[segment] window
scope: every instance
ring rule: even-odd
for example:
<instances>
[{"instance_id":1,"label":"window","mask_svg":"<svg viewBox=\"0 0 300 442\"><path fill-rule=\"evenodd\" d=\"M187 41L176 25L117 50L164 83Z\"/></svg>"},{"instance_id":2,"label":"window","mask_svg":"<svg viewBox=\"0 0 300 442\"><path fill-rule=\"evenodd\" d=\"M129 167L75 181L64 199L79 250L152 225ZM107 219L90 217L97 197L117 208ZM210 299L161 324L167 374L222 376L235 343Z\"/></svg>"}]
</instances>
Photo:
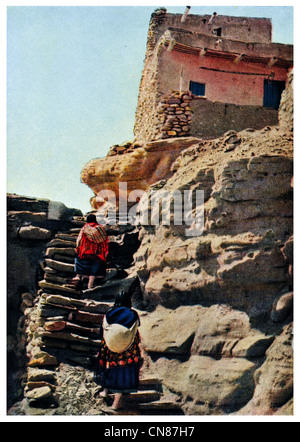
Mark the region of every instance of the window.
<instances>
[{"instance_id":1,"label":"window","mask_svg":"<svg viewBox=\"0 0 300 442\"><path fill-rule=\"evenodd\" d=\"M190 90L194 95L201 96L205 96L205 84L201 83L197 83L197 82L190 81Z\"/></svg>"},{"instance_id":2,"label":"window","mask_svg":"<svg viewBox=\"0 0 300 442\"><path fill-rule=\"evenodd\" d=\"M221 36L222 34L222 28L216 28L215 29L214 28L212 32L214 35Z\"/></svg>"}]
</instances>

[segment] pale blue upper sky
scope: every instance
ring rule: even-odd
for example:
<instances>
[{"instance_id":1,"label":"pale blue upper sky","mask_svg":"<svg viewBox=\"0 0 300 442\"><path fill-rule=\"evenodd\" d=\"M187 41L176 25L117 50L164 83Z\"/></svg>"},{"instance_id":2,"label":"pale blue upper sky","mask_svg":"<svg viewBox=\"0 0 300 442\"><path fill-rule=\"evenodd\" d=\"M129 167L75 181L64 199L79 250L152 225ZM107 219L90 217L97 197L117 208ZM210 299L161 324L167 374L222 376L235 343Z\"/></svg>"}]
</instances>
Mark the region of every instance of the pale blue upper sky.
<instances>
[{"instance_id":1,"label":"pale blue upper sky","mask_svg":"<svg viewBox=\"0 0 300 442\"><path fill-rule=\"evenodd\" d=\"M158 6L89 6L62 7L32 6L11 6L7 10L7 191L29 196L61 201L70 207L77 207L85 212L90 210L89 199L94 195L88 187L80 182L80 173L85 164L93 158L105 156L112 145L132 140L136 106L145 53L148 27L151 14ZM293 7L273 6L246 7L216 6L192 6L191 14L210 14L216 11L220 15L263 17L271 18L273 25L273 42L293 44ZM185 6L166 6L170 13L184 13Z\"/></svg>"}]
</instances>

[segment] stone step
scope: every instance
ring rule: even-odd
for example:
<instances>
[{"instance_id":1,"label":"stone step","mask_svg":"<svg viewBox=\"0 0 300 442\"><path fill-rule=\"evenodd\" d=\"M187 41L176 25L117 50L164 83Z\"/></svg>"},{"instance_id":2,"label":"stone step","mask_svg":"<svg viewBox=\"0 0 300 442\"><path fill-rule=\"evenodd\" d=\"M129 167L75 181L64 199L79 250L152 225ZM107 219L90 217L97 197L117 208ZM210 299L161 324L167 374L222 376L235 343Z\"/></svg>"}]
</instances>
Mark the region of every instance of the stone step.
<instances>
[{"instance_id":1,"label":"stone step","mask_svg":"<svg viewBox=\"0 0 300 442\"><path fill-rule=\"evenodd\" d=\"M46 212L32 212L28 211L24 210L26 211L9 211L8 213L8 217L19 220L20 221L25 221L36 222L45 221L49 218Z\"/></svg>"},{"instance_id":2,"label":"stone step","mask_svg":"<svg viewBox=\"0 0 300 442\"><path fill-rule=\"evenodd\" d=\"M37 388L45 387L49 387L52 391L55 391L56 390L56 386L45 381L37 381L31 382L33 381L28 381L26 384L29 390L33 390Z\"/></svg>"},{"instance_id":3,"label":"stone step","mask_svg":"<svg viewBox=\"0 0 300 442\"><path fill-rule=\"evenodd\" d=\"M44 291L49 291L47 290L54 291L60 293L61 291L64 295L64 293L80 296L81 292L67 286L51 282L47 280L43 280L39 282L39 287Z\"/></svg>"},{"instance_id":4,"label":"stone step","mask_svg":"<svg viewBox=\"0 0 300 442\"><path fill-rule=\"evenodd\" d=\"M147 414L154 415L184 415L184 413L182 409L179 404L173 403L175 402L161 400L143 404L139 404L138 409L140 413L140 414L147 415Z\"/></svg>"},{"instance_id":5,"label":"stone step","mask_svg":"<svg viewBox=\"0 0 300 442\"><path fill-rule=\"evenodd\" d=\"M159 379L155 378L141 378L139 381L139 390L146 390L150 389L158 391L161 391L162 389L161 381Z\"/></svg>"},{"instance_id":6,"label":"stone step","mask_svg":"<svg viewBox=\"0 0 300 442\"><path fill-rule=\"evenodd\" d=\"M71 222L71 223L74 228L82 228L85 224L86 222L85 221L77 220L73 219Z\"/></svg>"},{"instance_id":7,"label":"stone step","mask_svg":"<svg viewBox=\"0 0 300 442\"><path fill-rule=\"evenodd\" d=\"M80 344L84 344L87 348L93 348L98 349L100 345L101 341L96 339L92 339L87 337L81 336L77 334L68 332L52 332L44 331L39 334L43 341L44 338L48 339L55 340L56 340Z\"/></svg>"},{"instance_id":8,"label":"stone step","mask_svg":"<svg viewBox=\"0 0 300 442\"><path fill-rule=\"evenodd\" d=\"M68 332L68 331L72 331L81 336L84 335L82 336L98 337L100 332L100 327L98 328L92 328L84 326L79 325L73 322L66 321L62 320L60 321L54 320L56 321L49 321L45 322L44 326L44 330L51 332L59 332L64 330Z\"/></svg>"},{"instance_id":9,"label":"stone step","mask_svg":"<svg viewBox=\"0 0 300 442\"><path fill-rule=\"evenodd\" d=\"M106 299L114 300L116 295L121 291L131 292L137 283L138 280L136 276L130 276L123 279L113 279L107 282L101 286L95 287L93 289L83 290L82 293L82 297L83 297L97 301Z\"/></svg>"},{"instance_id":10,"label":"stone step","mask_svg":"<svg viewBox=\"0 0 300 442\"><path fill-rule=\"evenodd\" d=\"M100 326L103 322L104 314L95 314L86 312L76 311L78 312L70 313L69 318L71 320L77 321L81 323L96 324L100 324Z\"/></svg>"},{"instance_id":11,"label":"stone step","mask_svg":"<svg viewBox=\"0 0 300 442\"><path fill-rule=\"evenodd\" d=\"M179 404L165 399L156 400L149 402L139 403L141 402L131 402L128 400L132 393L126 401L125 397L123 401L123 408L117 411L112 410L109 406L104 410L106 414L119 415L184 415L183 411ZM110 399L110 406L112 403L112 394Z\"/></svg>"},{"instance_id":12,"label":"stone step","mask_svg":"<svg viewBox=\"0 0 300 442\"><path fill-rule=\"evenodd\" d=\"M53 283L51 284L65 285L69 283L70 278L66 278L61 276L59 276L55 274L45 272L45 278L46 282Z\"/></svg>"},{"instance_id":13,"label":"stone step","mask_svg":"<svg viewBox=\"0 0 300 442\"><path fill-rule=\"evenodd\" d=\"M53 256L58 254L61 255L72 258L75 257L75 248L73 247L63 247L65 248L59 247L48 247L45 255L47 258L51 258Z\"/></svg>"},{"instance_id":14,"label":"stone step","mask_svg":"<svg viewBox=\"0 0 300 442\"><path fill-rule=\"evenodd\" d=\"M128 395L124 396L124 403L145 403L157 401L161 398L161 393L155 390L148 390L146 391L139 391L135 393L131 393L127 396ZM110 396L112 399L114 396L112 393Z\"/></svg>"},{"instance_id":15,"label":"stone step","mask_svg":"<svg viewBox=\"0 0 300 442\"><path fill-rule=\"evenodd\" d=\"M77 237L78 235L74 233L73 234L67 233L59 233L55 235L54 239L57 239L65 241L69 241L75 244L76 246Z\"/></svg>"},{"instance_id":16,"label":"stone step","mask_svg":"<svg viewBox=\"0 0 300 442\"><path fill-rule=\"evenodd\" d=\"M74 257L69 256L65 256L62 252L62 254L55 254L51 257L56 261L61 262L65 264L74 264L75 260L75 254L74 252ZM62 250L64 250L63 248Z\"/></svg>"},{"instance_id":17,"label":"stone step","mask_svg":"<svg viewBox=\"0 0 300 442\"><path fill-rule=\"evenodd\" d=\"M73 264L68 263L64 263L60 261L58 261L51 259L45 259L46 265L51 268L57 270L61 270L61 271L70 273L74 274L75 270L75 265Z\"/></svg>"},{"instance_id":18,"label":"stone step","mask_svg":"<svg viewBox=\"0 0 300 442\"><path fill-rule=\"evenodd\" d=\"M58 308L71 308L72 310L79 311L79 310L85 312L97 314L105 314L112 305L110 302L100 302L82 299L78 299L57 295L43 294L43 306L52 306Z\"/></svg>"},{"instance_id":19,"label":"stone step","mask_svg":"<svg viewBox=\"0 0 300 442\"><path fill-rule=\"evenodd\" d=\"M66 248L68 247L73 248L71 247L75 248L74 242L70 240L57 239L55 238L49 242L46 246L48 248L58 247L61 248Z\"/></svg>"}]
</instances>

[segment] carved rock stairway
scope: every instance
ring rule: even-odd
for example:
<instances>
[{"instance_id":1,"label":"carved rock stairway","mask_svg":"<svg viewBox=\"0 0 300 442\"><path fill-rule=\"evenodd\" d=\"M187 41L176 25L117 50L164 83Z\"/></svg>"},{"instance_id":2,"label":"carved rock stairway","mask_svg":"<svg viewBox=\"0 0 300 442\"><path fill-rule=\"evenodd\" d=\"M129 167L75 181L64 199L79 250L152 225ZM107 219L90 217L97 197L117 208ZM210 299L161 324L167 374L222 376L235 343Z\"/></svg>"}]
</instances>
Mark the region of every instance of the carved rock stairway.
<instances>
[{"instance_id":1,"label":"carved rock stairway","mask_svg":"<svg viewBox=\"0 0 300 442\"><path fill-rule=\"evenodd\" d=\"M28 334L29 343L27 349L29 358L27 382L25 390L26 399L30 407L35 408L52 409L59 406L60 399L59 376L60 364L69 364L82 367L91 372L93 368L92 362L99 348L99 335L100 325L106 312L113 304L115 297L120 290L127 290L134 294L138 289L138 279L133 272L120 272L115 269L108 270L106 281L102 286L80 292L67 286L68 280L74 276L74 263L76 239L80 229L76 228L66 232L58 233L47 246L44 268L44 280L39 282L40 288L35 307L29 321ZM159 380L147 377L147 373L142 373L138 392L124 397L125 408L117 413L124 414L184 414L177 403L168 400ZM106 401L101 403L99 414L115 414L110 407L113 398L111 394Z\"/></svg>"}]
</instances>

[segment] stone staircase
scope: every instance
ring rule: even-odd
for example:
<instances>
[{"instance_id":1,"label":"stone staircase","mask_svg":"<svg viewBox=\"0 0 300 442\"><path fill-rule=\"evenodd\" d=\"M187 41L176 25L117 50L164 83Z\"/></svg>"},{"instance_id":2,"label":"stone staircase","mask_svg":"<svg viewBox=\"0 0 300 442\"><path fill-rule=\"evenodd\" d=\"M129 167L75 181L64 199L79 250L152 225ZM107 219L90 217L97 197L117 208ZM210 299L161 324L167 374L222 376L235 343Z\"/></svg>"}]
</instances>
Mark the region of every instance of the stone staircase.
<instances>
[{"instance_id":1,"label":"stone staircase","mask_svg":"<svg viewBox=\"0 0 300 442\"><path fill-rule=\"evenodd\" d=\"M76 239L81 227L77 227L68 231L57 233L53 239L48 243L43 266L44 279L38 283L40 288L35 307L31 313L27 335L29 341L27 352L29 359L27 381L25 389L25 396L30 407L35 408L52 409L58 406L60 401L59 374L61 364L69 364L82 367L92 374L93 368L93 359L97 354L100 342L99 335L100 326L107 311L113 304L115 297L120 290L127 290L135 297L139 290L138 277L130 270L122 271L115 269L109 269L104 284L89 290L85 289L81 292L67 286L68 280L74 276L74 260ZM139 392L124 396L125 407L118 414L160 415L169 414L183 414L180 406L169 399L160 381L149 376L143 368L141 375ZM106 401L102 400L100 414L116 414L110 407L114 397L110 394Z\"/></svg>"}]
</instances>

